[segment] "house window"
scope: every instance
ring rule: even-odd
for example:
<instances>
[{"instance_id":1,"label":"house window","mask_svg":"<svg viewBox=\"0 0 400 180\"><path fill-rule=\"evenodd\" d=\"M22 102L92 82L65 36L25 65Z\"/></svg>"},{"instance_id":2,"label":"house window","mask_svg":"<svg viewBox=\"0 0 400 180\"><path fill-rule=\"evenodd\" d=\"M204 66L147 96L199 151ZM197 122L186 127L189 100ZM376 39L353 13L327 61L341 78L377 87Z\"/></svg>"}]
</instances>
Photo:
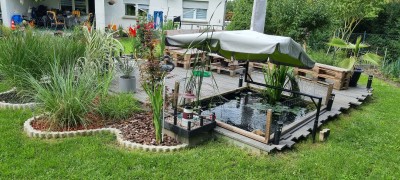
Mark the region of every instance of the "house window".
<instances>
[{"instance_id":1,"label":"house window","mask_svg":"<svg viewBox=\"0 0 400 180\"><path fill-rule=\"evenodd\" d=\"M149 5L143 4L138 4L139 10L138 12L140 13L137 15L142 16L147 16L149 9Z\"/></svg>"},{"instance_id":2,"label":"house window","mask_svg":"<svg viewBox=\"0 0 400 180\"><path fill-rule=\"evenodd\" d=\"M190 19L205 20L207 19L208 1L183 1L183 19Z\"/></svg>"},{"instance_id":3,"label":"house window","mask_svg":"<svg viewBox=\"0 0 400 180\"><path fill-rule=\"evenodd\" d=\"M71 11L78 10L82 12L88 13L88 0L61 0L60 3L60 7L62 11Z\"/></svg>"},{"instance_id":4,"label":"house window","mask_svg":"<svg viewBox=\"0 0 400 180\"><path fill-rule=\"evenodd\" d=\"M61 10L64 11L70 11L70 13L73 9L73 7L72 0L61 0Z\"/></svg>"},{"instance_id":5,"label":"house window","mask_svg":"<svg viewBox=\"0 0 400 180\"><path fill-rule=\"evenodd\" d=\"M134 4L125 4L125 15L132 16L136 16L136 5Z\"/></svg>"},{"instance_id":6,"label":"house window","mask_svg":"<svg viewBox=\"0 0 400 180\"><path fill-rule=\"evenodd\" d=\"M86 0L75 0L75 10L78 10L82 12L87 12L87 7Z\"/></svg>"}]
</instances>

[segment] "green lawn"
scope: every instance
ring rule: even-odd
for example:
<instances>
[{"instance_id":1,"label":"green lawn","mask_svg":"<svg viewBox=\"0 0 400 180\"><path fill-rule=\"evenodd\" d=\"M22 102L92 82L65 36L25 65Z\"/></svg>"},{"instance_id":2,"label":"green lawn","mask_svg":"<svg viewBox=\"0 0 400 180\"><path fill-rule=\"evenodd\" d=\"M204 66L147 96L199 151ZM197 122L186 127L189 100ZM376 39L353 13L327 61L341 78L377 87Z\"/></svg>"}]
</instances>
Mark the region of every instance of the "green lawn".
<instances>
[{"instance_id":1,"label":"green lawn","mask_svg":"<svg viewBox=\"0 0 400 180\"><path fill-rule=\"evenodd\" d=\"M114 136L106 134L89 137L81 137L53 140L30 139L22 131L23 122L31 116L31 112L4 110L0 111L0 179L26 179L34 178L57 179L72 178L77 179L86 178L107 179L111 178L130 179L136 177L148 178L215 179L285 179L339 179L398 179L400 175L400 118L399 113L400 89L389 85L376 79L373 84L375 88L374 95L368 103L329 123L325 127L331 129L331 136L327 142L313 144L308 140L297 144L294 150L269 155L255 156L233 146L228 145L222 141L210 142L199 147L171 153L156 153L126 150L117 146ZM363 82L367 79L363 76Z\"/></svg>"},{"instance_id":2,"label":"green lawn","mask_svg":"<svg viewBox=\"0 0 400 180\"><path fill-rule=\"evenodd\" d=\"M134 42L133 38L129 37L123 37L119 39L118 39L123 46L125 50L124 53L125 54L131 54L133 51L133 40Z\"/></svg>"}]
</instances>

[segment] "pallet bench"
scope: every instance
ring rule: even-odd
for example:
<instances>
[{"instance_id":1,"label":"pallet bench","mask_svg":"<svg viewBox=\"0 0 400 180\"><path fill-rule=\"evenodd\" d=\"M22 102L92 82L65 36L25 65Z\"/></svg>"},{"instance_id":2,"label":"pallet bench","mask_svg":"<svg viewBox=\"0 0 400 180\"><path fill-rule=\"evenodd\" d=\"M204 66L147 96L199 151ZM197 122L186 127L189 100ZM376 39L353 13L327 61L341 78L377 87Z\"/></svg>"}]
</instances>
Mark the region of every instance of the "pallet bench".
<instances>
[{"instance_id":1,"label":"pallet bench","mask_svg":"<svg viewBox=\"0 0 400 180\"><path fill-rule=\"evenodd\" d=\"M294 73L295 75L306 78L311 79L315 81L320 81L324 82L333 83L333 88L337 90L343 90L348 89L349 84L352 73L350 70L345 69L327 65L316 63L313 69L309 70L310 69L305 69L295 68Z\"/></svg>"},{"instance_id":2,"label":"pallet bench","mask_svg":"<svg viewBox=\"0 0 400 180\"><path fill-rule=\"evenodd\" d=\"M221 74L221 71L226 72L228 72L231 77L235 76L236 74L244 72L245 68L243 66L237 65L229 65L228 67L224 67L219 63L211 63L210 67L209 65L209 70L211 71L216 70L218 74Z\"/></svg>"}]
</instances>

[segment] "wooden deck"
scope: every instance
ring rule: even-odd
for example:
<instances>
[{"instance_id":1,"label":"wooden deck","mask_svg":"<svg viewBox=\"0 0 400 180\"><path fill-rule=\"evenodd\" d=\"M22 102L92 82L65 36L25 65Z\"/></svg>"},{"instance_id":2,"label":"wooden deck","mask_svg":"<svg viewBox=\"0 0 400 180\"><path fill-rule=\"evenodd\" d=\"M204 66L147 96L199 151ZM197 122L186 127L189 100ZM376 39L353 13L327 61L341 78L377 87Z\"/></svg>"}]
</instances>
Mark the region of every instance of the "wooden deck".
<instances>
[{"instance_id":1,"label":"wooden deck","mask_svg":"<svg viewBox=\"0 0 400 180\"><path fill-rule=\"evenodd\" d=\"M215 129L216 134L224 136L224 137L233 141L243 147L243 144L249 147L268 153L282 150L287 148L291 148L298 140L308 137L311 133L311 132L315 118L311 118L303 123L299 126L289 130L283 134L279 145L266 144L258 142L249 138L242 136L219 127ZM347 110L352 106L356 106L361 105L366 98L373 94L365 88L365 85L359 85L359 87L339 91L334 89L333 92L336 96L331 111L327 111L323 108L320 114L318 126L319 127L330 119L331 119L341 114L343 110ZM238 88L239 76L231 77L228 75L213 73L213 78L204 78L204 80L201 92L201 98L205 98L232 91ZM183 93L184 89L185 79L189 75L190 71L180 68L175 68L168 77L166 84L170 90L174 87L175 80L180 82L180 93ZM300 88L302 92L318 96L326 95L326 90L317 85L311 85L306 82L300 81ZM140 86L138 81L138 89L135 97L142 102L147 102L147 95ZM251 73L252 75L252 79L257 82L264 82L263 75L262 73L255 71ZM113 81L112 91L117 91L117 79Z\"/></svg>"}]
</instances>

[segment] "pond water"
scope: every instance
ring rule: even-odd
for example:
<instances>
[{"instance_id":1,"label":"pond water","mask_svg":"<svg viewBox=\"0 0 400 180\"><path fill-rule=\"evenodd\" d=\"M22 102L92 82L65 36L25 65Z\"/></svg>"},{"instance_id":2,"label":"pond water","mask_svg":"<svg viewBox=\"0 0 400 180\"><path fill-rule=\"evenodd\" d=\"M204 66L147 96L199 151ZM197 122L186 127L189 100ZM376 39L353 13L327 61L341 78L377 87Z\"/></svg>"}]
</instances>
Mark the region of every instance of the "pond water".
<instances>
[{"instance_id":1,"label":"pond water","mask_svg":"<svg viewBox=\"0 0 400 180\"><path fill-rule=\"evenodd\" d=\"M266 119L266 115L267 109L273 109L273 114L271 126L271 135L275 130L275 128L278 121L282 121L286 125L291 123L299 119L315 108L311 103L298 98L291 99L287 98L282 102L278 102L276 105L272 106L266 103L262 95L258 92L245 90L247 91L230 94L220 98L216 98L217 100L212 100L202 103L203 110L201 115L209 115L214 112L218 120L250 132L258 129L265 133Z\"/></svg>"}]
</instances>

